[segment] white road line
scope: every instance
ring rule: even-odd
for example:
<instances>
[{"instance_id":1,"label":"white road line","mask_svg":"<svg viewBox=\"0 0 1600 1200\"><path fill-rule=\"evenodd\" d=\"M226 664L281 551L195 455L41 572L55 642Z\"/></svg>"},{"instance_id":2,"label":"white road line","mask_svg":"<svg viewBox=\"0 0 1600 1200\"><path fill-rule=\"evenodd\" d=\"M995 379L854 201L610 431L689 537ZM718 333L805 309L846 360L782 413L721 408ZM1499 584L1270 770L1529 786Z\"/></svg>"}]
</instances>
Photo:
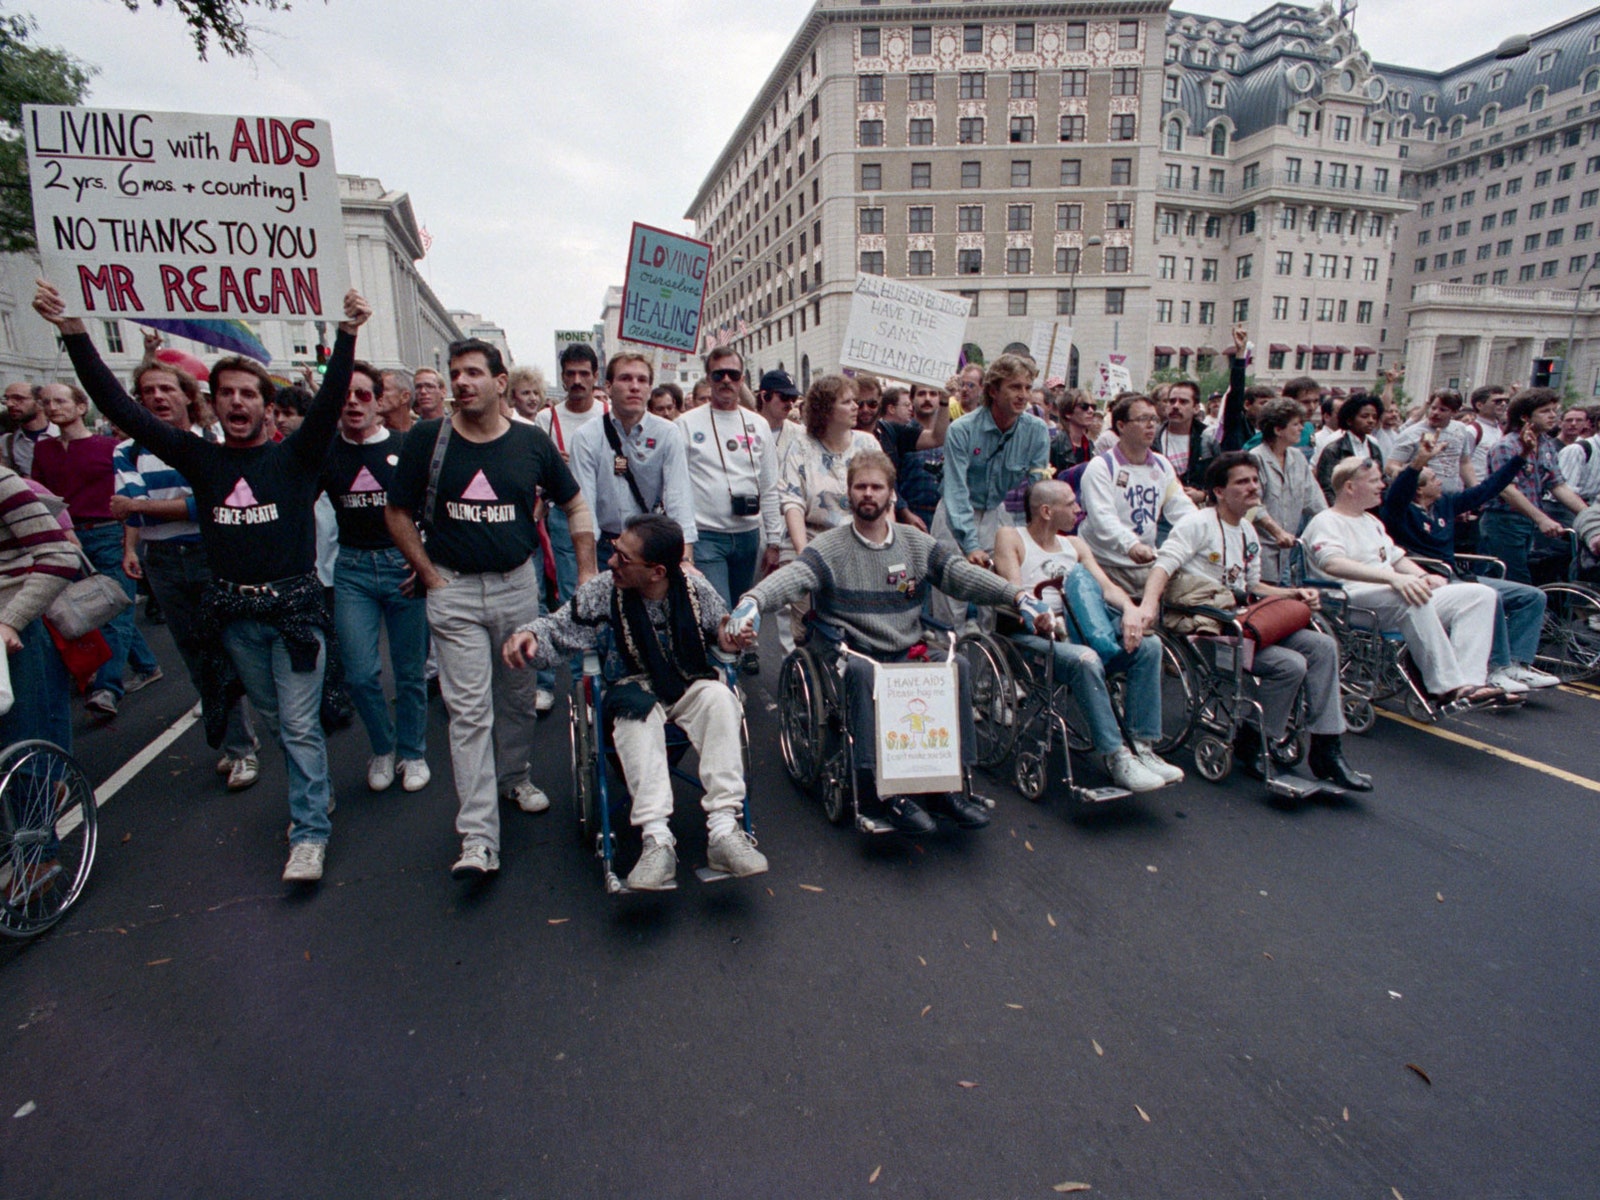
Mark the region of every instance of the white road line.
<instances>
[{"instance_id":1,"label":"white road line","mask_svg":"<svg viewBox=\"0 0 1600 1200\"><path fill-rule=\"evenodd\" d=\"M95 790L97 808L103 806L167 748L185 733L199 718L189 709L168 728L127 762Z\"/></svg>"}]
</instances>

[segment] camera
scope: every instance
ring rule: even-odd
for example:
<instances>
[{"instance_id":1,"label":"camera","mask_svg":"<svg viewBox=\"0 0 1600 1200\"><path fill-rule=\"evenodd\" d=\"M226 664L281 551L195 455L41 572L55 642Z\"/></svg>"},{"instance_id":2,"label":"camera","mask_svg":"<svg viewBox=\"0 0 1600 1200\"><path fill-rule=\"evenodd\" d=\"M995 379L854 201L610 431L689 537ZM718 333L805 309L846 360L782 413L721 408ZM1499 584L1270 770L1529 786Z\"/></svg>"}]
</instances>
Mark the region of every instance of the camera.
<instances>
[{"instance_id":1,"label":"camera","mask_svg":"<svg viewBox=\"0 0 1600 1200\"><path fill-rule=\"evenodd\" d=\"M735 493L730 495L732 514L736 516L754 516L760 514L760 501L757 495Z\"/></svg>"}]
</instances>

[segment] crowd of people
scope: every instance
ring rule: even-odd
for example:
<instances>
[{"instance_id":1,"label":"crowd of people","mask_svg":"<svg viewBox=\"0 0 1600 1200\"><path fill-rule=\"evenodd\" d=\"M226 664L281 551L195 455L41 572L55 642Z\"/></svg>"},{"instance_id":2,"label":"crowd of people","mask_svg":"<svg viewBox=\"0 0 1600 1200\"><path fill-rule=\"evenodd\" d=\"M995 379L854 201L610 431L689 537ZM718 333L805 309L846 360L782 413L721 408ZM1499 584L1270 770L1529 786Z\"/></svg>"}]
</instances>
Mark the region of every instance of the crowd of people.
<instances>
[{"instance_id":1,"label":"crowd of people","mask_svg":"<svg viewBox=\"0 0 1600 1200\"><path fill-rule=\"evenodd\" d=\"M113 721L126 695L163 678L129 606L109 622L92 670L43 621L51 601L89 565L159 606L192 683L225 788L256 784L263 733L279 741L288 777L289 883L322 878L334 800L324 733L347 702L369 740L368 789L420 791L432 782L427 735L430 682L444 701L461 849L451 873L478 880L500 870L501 804L538 814L551 803L531 769L538 717L554 709L558 674L580 653L602 654L611 731L644 849L627 882L639 891L672 887L677 867L664 728L672 722L697 747L711 869L739 877L768 870L745 821L740 705L714 658L756 676L762 613L785 653L823 628L851 649L842 669L844 715L854 730L872 722L873 663L940 656L926 626L995 628L1054 665L1083 712L1099 765L1118 788L1144 793L1181 781L1184 771L1158 754L1162 698L1158 629L1275 596L1314 612L1328 582L1403 636L1427 692L1446 705L1501 703L1558 682L1533 666L1545 606L1537 583L1592 566L1600 544L1600 412L1568 407L1549 389L1438 391L1401 412L1402 372L1391 368L1377 390L1336 398L1308 377L1275 388L1248 382L1248 331L1235 329L1227 392L1206 398L1186 379L1098 401L1013 354L966 366L944 385L893 386L866 374L824 374L802 392L782 369L751 378L736 349L713 347L691 392L655 380L649 356L569 345L559 357L560 397L482 340L451 345L447 381L434 369L381 370L355 357L368 302L351 291L324 376L285 387L248 357L211 363L207 388L161 353L156 335L124 389L52 286L40 282L33 307L59 331L79 383L8 384L0 461L0 624L18 704L0 720L0 741L39 736L70 748L74 692L94 720ZM1236 762L1260 775L1265 741L1283 738L1303 693L1311 773L1348 790L1374 786L1346 757L1338 643L1308 621L1259 647L1249 668L1262 716L1237 731ZM988 824L988 810L968 794L878 795L871 735L853 738L856 795L906 833ZM964 754L975 745L967 663L959 661ZM1478 573L1479 554L1504 563L1504 575ZM90 401L116 436L89 427ZM1069 612L1083 635L1061 638Z\"/></svg>"}]
</instances>

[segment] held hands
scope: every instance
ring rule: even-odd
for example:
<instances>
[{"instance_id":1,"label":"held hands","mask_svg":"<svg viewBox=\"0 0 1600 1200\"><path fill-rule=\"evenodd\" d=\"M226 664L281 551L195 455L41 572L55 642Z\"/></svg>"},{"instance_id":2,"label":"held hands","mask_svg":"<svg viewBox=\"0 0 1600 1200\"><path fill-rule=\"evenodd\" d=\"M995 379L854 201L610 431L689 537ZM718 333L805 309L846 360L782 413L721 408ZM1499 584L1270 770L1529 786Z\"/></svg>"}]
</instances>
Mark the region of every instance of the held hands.
<instances>
[{"instance_id":1,"label":"held hands","mask_svg":"<svg viewBox=\"0 0 1600 1200\"><path fill-rule=\"evenodd\" d=\"M743 649L753 643L760 627L760 611L754 599L745 596L726 618L726 626L731 637L740 643L739 648Z\"/></svg>"},{"instance_id":2,"label":"held hands","mask_svg":"<svg viewBox=\"0 0 1600 1200\"><path fill-rule=\"evenodd\" d=\"M507 638L502 648L502 659L509 668L519 670L529 665L538 645L537 635L528 630L519 630Z\"/></svg>"},{"instance_id":3,"label":"held hands","mask_svg":"<svg viewBox=\"0 0 1600 1200\"><path fill-rule=\"evenodd\" d=\"M1152 547L1142 541L1134 543L1128 553L1130 559L1134 564L1145 565L1154 562L1156 557L1156 552Z\"/></svg>"},{"instance_id":4,"label":"held hands","mask_svg":"<svg viewBox=\"0 0 1600 1200\"><path fill-rule=\"evenodd\" d=\"M339 330L353 335L372 315L372 307L353 287L345 294L344 303L345 320L339 324Z\"/></svg>"}]
</instances>

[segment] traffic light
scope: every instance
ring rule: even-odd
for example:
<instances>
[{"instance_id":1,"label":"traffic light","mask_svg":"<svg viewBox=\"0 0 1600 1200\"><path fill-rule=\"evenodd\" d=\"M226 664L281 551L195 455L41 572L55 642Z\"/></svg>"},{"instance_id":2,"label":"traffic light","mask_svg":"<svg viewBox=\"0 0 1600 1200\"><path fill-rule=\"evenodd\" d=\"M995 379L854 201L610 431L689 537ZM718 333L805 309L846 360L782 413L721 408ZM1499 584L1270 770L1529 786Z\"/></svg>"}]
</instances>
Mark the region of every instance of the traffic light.
<instances>
[{"instance_id":1,"label":"traffic light","mask_svg":"<svg viewBox=\"0 0 1600 1200\"><path fill-rule=\"evenodd\" d=\"M325 375L331 351L328 347L322 345L318 345L316 351L316 371L319 376Z\"/></svg>"},{"instance_id":2,"label":"traffic light","mask_svg":"<svg viewBox=\"0 0 1600 1200\"><path fill-rule=\"evenodd\" d=\"M1532 367L1531 386L1538 388L1559 388L1565 361L1557 357L1533 358Z\"/></svg>"}]
</instances>

